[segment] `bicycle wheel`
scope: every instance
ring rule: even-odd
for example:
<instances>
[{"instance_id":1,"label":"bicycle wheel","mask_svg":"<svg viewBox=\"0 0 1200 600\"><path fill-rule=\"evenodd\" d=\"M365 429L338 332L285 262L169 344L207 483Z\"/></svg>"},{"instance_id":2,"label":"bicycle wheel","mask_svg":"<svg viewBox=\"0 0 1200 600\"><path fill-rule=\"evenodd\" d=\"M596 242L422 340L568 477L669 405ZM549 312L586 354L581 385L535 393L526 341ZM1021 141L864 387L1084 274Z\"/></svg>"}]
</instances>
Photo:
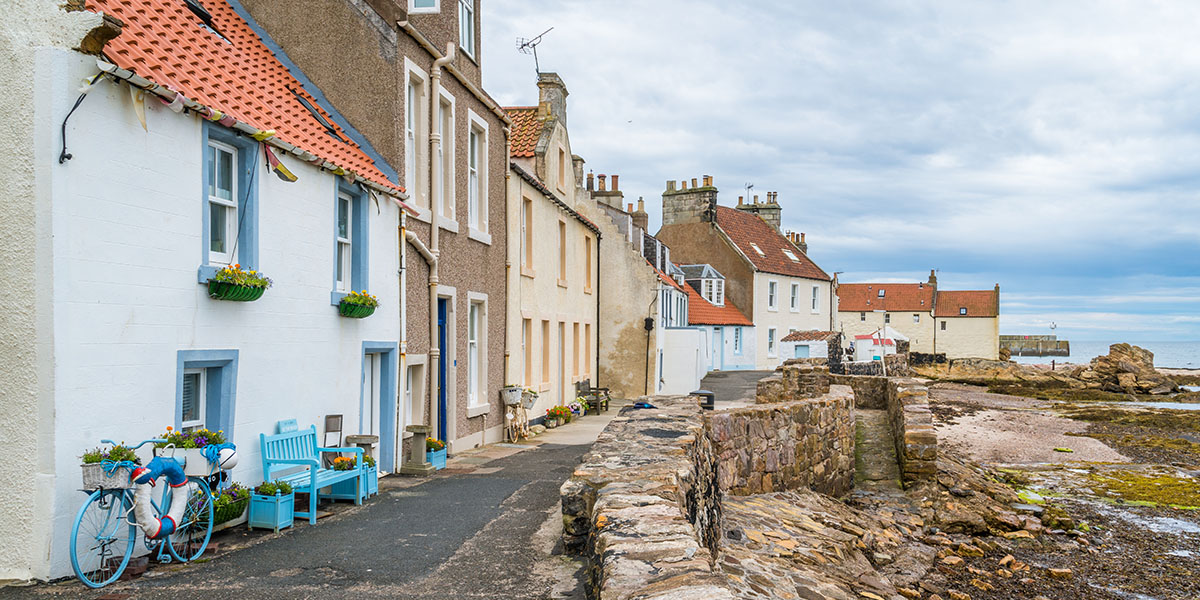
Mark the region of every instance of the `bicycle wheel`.
<instances>
[{"instance_id":1,"label":"bicycle wheel","mask_svg":"<svg viewBox=\"0 0 1200 600\"><path fill-rule=\"evenodd\" d=\"M136 539L135 525L126 517L132 507L131 499L124 489L101 489L92 493L87 501L81 508L74 523L70 545L72 567L77 577L87 586L93 588L103 587L119 578L129 562Z\"/></svg>"},{"instance_id":2,"label":"bicycle wheel","mask_svg":"<svg viewBox=\"0 0 1200 600\"><path fill-rule=\"evenodd\" d=\"M198 478L189 478L190 485L186 487L190 492L183 516L175 531L169 537L169 548L172 555L177 559L185 562L194 560L204 553L211 536L214 516L213 499L205 482ZM179 490L169 489L164 498L164 506L169 508L173 493Z\"/></svg>"}]
</instances>

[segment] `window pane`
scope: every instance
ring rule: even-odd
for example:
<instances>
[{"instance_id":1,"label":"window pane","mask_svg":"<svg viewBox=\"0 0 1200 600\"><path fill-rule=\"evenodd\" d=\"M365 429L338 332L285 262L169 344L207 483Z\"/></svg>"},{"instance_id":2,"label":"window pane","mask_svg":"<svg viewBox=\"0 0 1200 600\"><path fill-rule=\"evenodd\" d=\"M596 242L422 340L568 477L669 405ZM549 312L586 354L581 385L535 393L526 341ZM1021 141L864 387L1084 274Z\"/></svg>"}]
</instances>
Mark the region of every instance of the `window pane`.
<instances>
[{"instance_id":1,"label":"window pane","mask_svg":"<svg viewBox=\"0 0 1200 600\"><path fill-rule=\"evenodd\" d=\"M469 140L469 163L471 168L473 169L477 168L478 138L476 131L472 129L469 135L470 139Z\"/></svg>"},{"instance_id":2,"label":"window pane","mask_svg":"<svg viewBox=\"0 0 1200 600\"><path fill-rule=\"evenodd\" d=\"M208 194L210 197L216 195L216 148L209 145L207 154L208 176Z\"/></svg>"},{"instance_id":3,"label":"window pane","mask_svg":"<svg viewBox=\"0 0 1200 600\"><path fill-rule=\"evenodd\" d=\"M225 200L233 200L233 195L232 191L233 187L232 181L233 173L233 155L226 151L218 149L217 152L218 159L217 164L219 168L217 170L217 187L216 196Z\"/></svg>"},{"instance_id":4,"label":"window pane","mask_svg":"<svg viewBox=\"0 0 1200 600\"><path fill-rule=\"evenodd\" d=\"M227 225L227 208L221 204L210 203L210 252L224 253L228 251L226 249Z\"/></svg>"},{"instance_id":5,"label":"window pane","mask_svg":"<svg viewBox=\"0 0 1200 600\"><path fill-rule=\"evenodd\" d=\"M346 244L338 243L337 246L336 273L336 281L341 284L345 282L344 263L345 265L345 256L347 252L347 248Z\"/></svg>"},{"instance_id":6,"label":"window pane","mask_svg":"<svg viewBox=\"0 0 1200 600\"><path fill-rule=\"evenodd\" d=\"M469 341L473 342L477 341L478 313L478 304L472 303L469 309Z\"/></svg>"},{"instance_id":7,"label":"window pane","mask_svg":"<svg viewBox=\"0 0 1200 600\"><path fill-rule=\"evenodd\" d=\"M435 8L437 7L438 0L413 0L413 4L414 8L420 9Z\"/></svg>"},{"instance_id":8,"label":"window pane","mask_svg":"<svg viewBox=\"0 0 1200 600\"><path fill-rule=\"evenodd\" d=\"M182 396L182 422L186 423L200 420L199 392L200 382L200 373L186 373L183 377Z\"/></svg>"},{"instance_id":9,"label":"window pane","mask_svg":"<svg viewBox=\"0 0 1200 600\"><path fill-rule=\"evenodd\" d=\"M349 239L350 200L344 197L339 197L337 220L338 236L345 239Z\"/></svg>"}]
</instances>

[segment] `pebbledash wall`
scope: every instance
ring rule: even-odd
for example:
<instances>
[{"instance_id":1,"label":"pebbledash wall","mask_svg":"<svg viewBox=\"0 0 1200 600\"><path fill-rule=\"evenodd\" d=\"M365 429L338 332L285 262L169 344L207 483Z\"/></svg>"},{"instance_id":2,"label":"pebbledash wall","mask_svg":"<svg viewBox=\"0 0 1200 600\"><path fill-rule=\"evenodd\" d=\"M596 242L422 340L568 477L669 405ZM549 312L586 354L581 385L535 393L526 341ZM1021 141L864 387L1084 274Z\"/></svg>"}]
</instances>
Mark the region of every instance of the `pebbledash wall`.
<instances>
[{"instance_id":1,"label":"pebbledash wall","mask_svg":"<svg viewBox=\"0 0 1200 600\"><path fill-rule=\"evenodd\" d=\"M48 522L48 527L0 539L3 577L46 579L70 574L67 533L85 496L80 493L80 454L106 438L133 443L162 433L167 426L178 426L177 399L183 358L215 358L232 365L235 381L223 427L238 447L240 460L232 478L250 485L262 480L258 434L274 432L276 421L291 418L322 431L325 414L343 414L345 435L370 429L361 385L365 353L379 352L383 376L377 432L382 435L381 467L391 468L389 433L404 427L388 427L395 415L399 306L397 228L400 216L394 203L368 201L369 291L379 297L380 308L367 319L341 318L332 302L335 208L339 179L293 159L288 165L300 180L285 184L263 166L260 153L251 158L257 192L257 219L245 225L258 230L257 267L276 284L254 303L211 300L198 280L202 251L204 125L197 116L173 113L157 101L146 100L147 132L137 122L126 85L99 82L71 118L66 133L74 159L58 165L58 128L77 93L80 80L96 74L95 57L49 48L37 52L38 77L32 106L53 108L35 122L35 143L10 154L34 157L36 198L49 212L36 229L38 283L48 315L40 313L36 336L28 342L54 358L53 369L38 390L36 406L3 400L4 413L42 415L30 429L40 432L35 443L12 449L7 434L0 442L11 455L53 448L52 459L25 464L24 480L4 482L34 506L32 522ZM33 562L13 567L11 543Z\"/></svg>"}]
</instances>

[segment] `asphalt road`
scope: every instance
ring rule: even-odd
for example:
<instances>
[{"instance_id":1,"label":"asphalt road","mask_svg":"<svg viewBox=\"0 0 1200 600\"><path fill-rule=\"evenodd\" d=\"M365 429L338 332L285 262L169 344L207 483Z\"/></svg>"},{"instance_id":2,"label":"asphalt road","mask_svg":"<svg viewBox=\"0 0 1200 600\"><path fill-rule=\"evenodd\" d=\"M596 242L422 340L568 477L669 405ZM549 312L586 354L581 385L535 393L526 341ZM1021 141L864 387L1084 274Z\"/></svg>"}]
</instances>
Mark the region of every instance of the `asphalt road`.
<instances>
[{"instance_id":1,"label":"asphalt road","mask_svg":"<svg viewBox=\"0 0 1200 600\"><path fill-rule=\"evenodd\" d=\"M213 598L409 598L417 600L449 600L459 598L584 598L578 586L582 565L560 554L556 545L561 528L558 490L590 445L544 445L489 462L472 473L442 474L418 485L396 487L397 481L381 480L381 494L362 507L321 520L316 527L299 527L289 532L204 561L173 568L153 568L145 577L99 590L87 590L75 580L21 589L0 588L0 598L39 597L168 599Z\"/></svg>"}]
</instances>

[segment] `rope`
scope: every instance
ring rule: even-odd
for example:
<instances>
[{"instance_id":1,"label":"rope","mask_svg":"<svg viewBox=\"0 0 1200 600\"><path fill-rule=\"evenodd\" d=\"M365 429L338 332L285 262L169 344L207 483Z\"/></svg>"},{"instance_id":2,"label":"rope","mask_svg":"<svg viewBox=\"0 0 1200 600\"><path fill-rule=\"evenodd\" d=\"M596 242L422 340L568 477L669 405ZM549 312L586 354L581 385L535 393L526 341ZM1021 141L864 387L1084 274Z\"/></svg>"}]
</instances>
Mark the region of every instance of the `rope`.
<instances>
[{"instance_id":1,"label":"rope","mask_svg":"<svg viewBox=\"0 0 1200 600\"><path fill-rule=\"evenodd\" d=\"M229 443L223 443L221 444L211 444L204 446L201 450L201 454L211 463L216 463L220 460L219 455L221 451L227 448L229 449L236 450L235 444Z\"/></svg>"},{"instance_id":2,"label":"rope","mask_svg":"<svg viewBox=\"0 0 1200 600\"><path fill-rule=\"evenodd\" d=\"M100 463L107 477L114 477L117 471L122 468L127 468L132 471L140 466L135 463L127 460L115 461L105 459Z\"/></svg>"}]
</instances>

